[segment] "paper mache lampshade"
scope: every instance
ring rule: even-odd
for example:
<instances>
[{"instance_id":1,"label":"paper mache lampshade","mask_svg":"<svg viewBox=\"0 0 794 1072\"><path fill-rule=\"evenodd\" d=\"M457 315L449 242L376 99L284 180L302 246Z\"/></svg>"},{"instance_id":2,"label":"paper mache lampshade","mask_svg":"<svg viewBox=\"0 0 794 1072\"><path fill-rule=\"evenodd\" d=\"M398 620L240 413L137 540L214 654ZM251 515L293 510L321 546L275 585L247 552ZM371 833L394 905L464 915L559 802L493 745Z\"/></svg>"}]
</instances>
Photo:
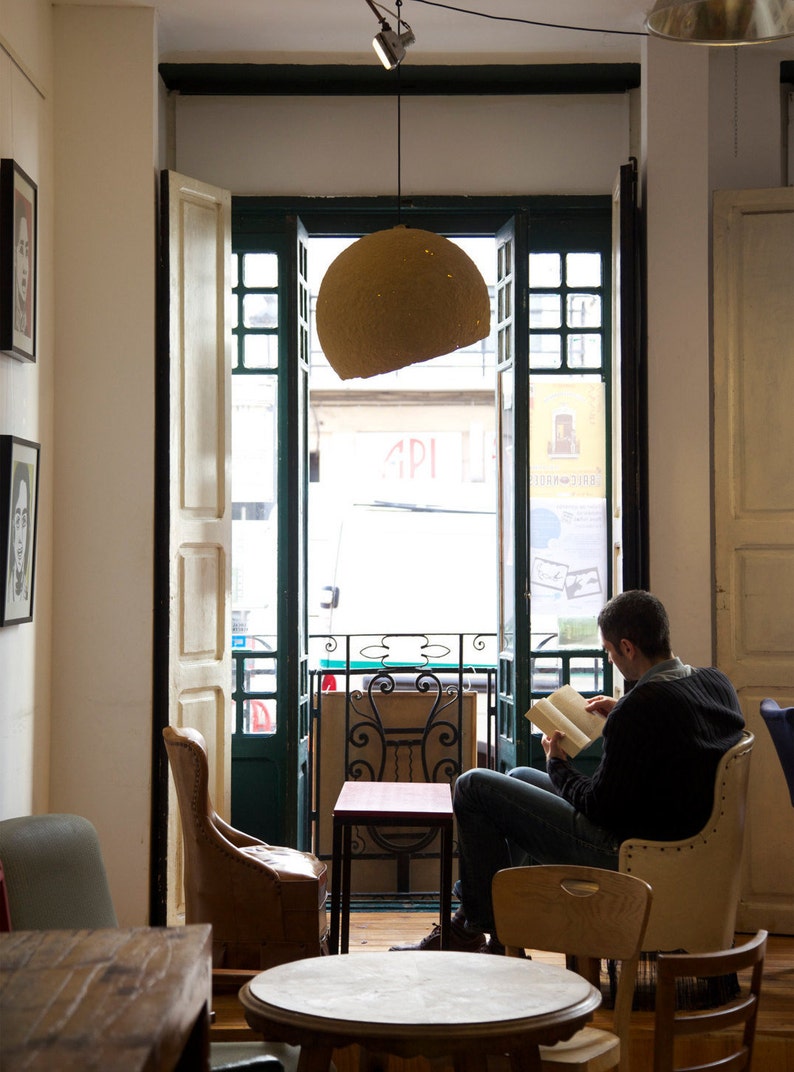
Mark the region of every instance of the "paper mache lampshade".
<instances>
[{"instance_id":1,"label":"paper mache lampshade","mask_svg":"<svg viewBox=\"0 0 794 1072\"><path fill-rule=\"evenodd\" d=\"M371 377L449 353L487 337L490 330L490 301L487 286L472 259L459 247L446 238L425 230L400 225L364 236L341 253L330 265L321 283L316 306L316 322L319 341L328 362L342 379Z\"/></svg>"}]
</instances>

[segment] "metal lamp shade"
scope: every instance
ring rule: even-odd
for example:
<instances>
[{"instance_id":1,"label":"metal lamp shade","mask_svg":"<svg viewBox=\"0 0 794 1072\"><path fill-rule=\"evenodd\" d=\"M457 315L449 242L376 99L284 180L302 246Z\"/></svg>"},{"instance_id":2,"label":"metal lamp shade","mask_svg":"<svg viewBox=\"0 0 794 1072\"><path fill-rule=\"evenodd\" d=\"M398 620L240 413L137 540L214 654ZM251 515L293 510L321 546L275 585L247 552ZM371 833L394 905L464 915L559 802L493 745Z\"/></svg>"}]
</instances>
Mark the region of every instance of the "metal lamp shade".
<instances>
[{"instance_id":1,"label":"metal lamp shade","mask_svg":"<svg viewBox=\"0 0 794 1072\"><path fill-rule=\"evenodd\" d=\"M326 271L317 297L316 320L319 341L329 363L342 379L371 377L452 352L486 337L490 330L490 301L486 284L472 259L449 239L421 229L399 226L362 237L338 256Z\"/></svg>"},{"instance_id":2,"label":"metal lamp shade","mask_svg":"<svg viewBox=\"0 0 794 1072\"><path fill-rule=\"evenodd\" d=\"M735 45L767 42L794 35L794 0L658 0L646 19L647 29L654 35L671 40L708 45Z\"/></svg>"}]
</instances>

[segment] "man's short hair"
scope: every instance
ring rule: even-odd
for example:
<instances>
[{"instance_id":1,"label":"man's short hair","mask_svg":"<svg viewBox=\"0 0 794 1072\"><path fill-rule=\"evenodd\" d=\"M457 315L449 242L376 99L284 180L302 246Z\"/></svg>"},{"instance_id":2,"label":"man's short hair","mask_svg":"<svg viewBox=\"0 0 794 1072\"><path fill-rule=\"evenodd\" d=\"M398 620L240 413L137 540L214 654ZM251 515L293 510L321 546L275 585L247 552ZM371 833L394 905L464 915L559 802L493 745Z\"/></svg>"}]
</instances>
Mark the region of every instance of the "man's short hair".
<instances>
[{"instance_id":1,"label":"man's short hair","mask_svg":"<svg viewBox=\"0 0 794 1072\"><path fill-rule=\"evenodd\" d=\"M667 613L660 600L645 590L629 590L618 595L605 604L598 617L598 626L603 639L616 647L622 639L628 639L648 658L671 657L670 627Z\"/></svg>"}]
</instances>

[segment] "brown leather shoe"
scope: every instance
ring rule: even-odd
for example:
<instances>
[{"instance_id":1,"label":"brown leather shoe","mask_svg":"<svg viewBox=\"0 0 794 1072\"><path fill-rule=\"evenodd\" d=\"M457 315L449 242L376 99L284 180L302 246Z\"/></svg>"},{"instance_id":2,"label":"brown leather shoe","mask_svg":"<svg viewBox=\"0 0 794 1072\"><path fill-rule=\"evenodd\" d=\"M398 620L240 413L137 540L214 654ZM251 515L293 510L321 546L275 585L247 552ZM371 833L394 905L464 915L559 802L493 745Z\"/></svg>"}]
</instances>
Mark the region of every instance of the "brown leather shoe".
<instances>
[{"instance_id":1,"label":"brown leather shoe","mask_svg":"<svg viewBox=\"0 0 794 1072\"><path fill-rule=\"evenodd\" d=\"M483 933L468 931L461 923L453 919L451 924L450 935L450 951L463 952L483 953L488 952L487 940ZM418 942L414 943L402 943L391 946L389 951L408 951L441 950L441 927L437 923L430 933Z\"/></svg>"}]
</instances>

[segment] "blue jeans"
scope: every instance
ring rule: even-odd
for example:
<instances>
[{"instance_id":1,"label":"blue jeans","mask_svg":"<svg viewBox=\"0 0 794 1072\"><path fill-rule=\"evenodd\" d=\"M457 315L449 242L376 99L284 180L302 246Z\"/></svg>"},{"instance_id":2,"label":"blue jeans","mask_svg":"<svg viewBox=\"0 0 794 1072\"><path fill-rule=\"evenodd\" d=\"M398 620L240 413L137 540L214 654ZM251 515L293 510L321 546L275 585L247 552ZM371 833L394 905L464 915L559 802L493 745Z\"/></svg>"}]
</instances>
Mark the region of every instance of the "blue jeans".
<instances>
[{"instance_id":1,"label":"blue jeans","mask_svg":"<svg viewBox=\"0 0 794 1072\"><path fill-rule=\"evenodd\" d=\"M492 877L501 869L526 864L564 863L618 870L619 843L615 835L589 821L556 793L547 774L534 768L519 767L506 774L482 768L471 769L460 776L456 784L453 805L456 818L460 858L458 889L467 924L489 933L494 931L491 892Z\"/></svg>"}]
</instances>

